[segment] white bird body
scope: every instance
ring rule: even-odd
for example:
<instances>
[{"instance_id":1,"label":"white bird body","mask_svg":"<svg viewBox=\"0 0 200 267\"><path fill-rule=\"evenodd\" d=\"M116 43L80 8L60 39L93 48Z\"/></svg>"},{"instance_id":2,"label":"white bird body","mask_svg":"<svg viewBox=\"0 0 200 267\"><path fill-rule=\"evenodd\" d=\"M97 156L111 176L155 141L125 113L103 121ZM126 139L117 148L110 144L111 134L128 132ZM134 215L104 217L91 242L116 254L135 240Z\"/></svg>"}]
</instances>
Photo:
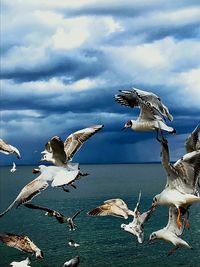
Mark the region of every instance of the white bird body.
<instances>
[{"instance_id":1,"label":"white bird body","mask_svg":"<svg viewBox=\"0 0 200 267\"><path fill-rule=\"evenodd\" d=\"M142 120L138 119L136 120L131 120L131 126L130 128L135 131L151 131L160 130L158 129L164 130L170 132L174 132L174 130L173 128L166 125L163 121L159 120L146 120L148 119Z\"/></svg>"},{"instance_id":2,"label":"white bird body","mask_svg":"<svg viewBox=\"0 0 200 267\"><path fill-rule=\"evenodd\" d=\"M14 261L10 263L10 266L15 267L30 267L31 262L29 258L28 257L24 260L19 262Z\"/></svg>"},{"instance_id":3,"label":"white bird body","mask_svg":"<svg viewBox=\"0 0 200 267\"><path fill-rule=\"evenodd\" d=\"M189 205L195 202L199 202L200 201L200 197L191 194L183 193L182 193L175 189L171 189L167 187L159 194L154 197L155 200L155 198L157 199L156 203L159 205L169 206L173 206L177 207L177 208L182 206Z\"/></svg>"}]
</instances>

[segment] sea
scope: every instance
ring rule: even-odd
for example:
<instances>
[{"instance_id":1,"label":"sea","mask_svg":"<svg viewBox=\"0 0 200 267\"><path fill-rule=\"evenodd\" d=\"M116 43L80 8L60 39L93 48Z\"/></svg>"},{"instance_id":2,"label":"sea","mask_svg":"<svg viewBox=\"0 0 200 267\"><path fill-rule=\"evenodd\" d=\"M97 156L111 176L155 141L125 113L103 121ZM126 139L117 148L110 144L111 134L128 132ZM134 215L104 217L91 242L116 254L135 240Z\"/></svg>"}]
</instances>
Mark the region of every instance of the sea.
<instances>
[{"instance_id":1,"label":"sea","mask_svg":"<svg viewBox=\"0 0 200 267\"><path fill-rule=\"evenodd\" d=\"M154 214L145 225L145 239L144 244L138 244L135 236L131 235L120 228L122 223L129 223L132 218L126 220L119 218L109 216L103 217L91 217L87 215L87 212L101 204L106 200L114 198L120 198L124 200L130 209L134 209L140 189L142 193L140 209L145 212L151 205L152 199L156 194L161 192L166 182L166 177L161 164L113 164L111 165L81 165L81 170L90 174L82 178L76 182L77 189L70 187L70 192L65 192L59 188L53 188L49 187L39 195L32 200L32 203L47 207L54 209L67 216L71 216L78 210L83 209L83 211L76 219L77 228L75 232L70 232L65 224L59 224L55 218L45 216L44 212L40 210L30 210L22 205L17 209L13 209L0 219L0 233L6 233L7 232L29 236L34 242L44 253L44 259L40 260L31 255L31 267L60 267L68 260L79 254L80 260L80 267L173 267L179 266L192 267L200 267L200 204L194 204L190 210L190 229L185 231L182 238L192 246L192 249L182 248L178 249L175 254L169 257L167 254L172 248L172 244L158 240L152 243L148 244L149 236L152 232L160 229L167 225L168 219L168 207L158 207ZM0 212L7 208L10 203L15 199L22 187L36 177L32 172L32 169L38 166L17 166L17 170L14 174L10 172L10 166L0 168ZM25 253L0 243L0 267L6 267L13 261L20 261L25 259L29 255ZM70 247L67 242L72 239L81 245L78 248Z\"/></svg>"}]
</instances>

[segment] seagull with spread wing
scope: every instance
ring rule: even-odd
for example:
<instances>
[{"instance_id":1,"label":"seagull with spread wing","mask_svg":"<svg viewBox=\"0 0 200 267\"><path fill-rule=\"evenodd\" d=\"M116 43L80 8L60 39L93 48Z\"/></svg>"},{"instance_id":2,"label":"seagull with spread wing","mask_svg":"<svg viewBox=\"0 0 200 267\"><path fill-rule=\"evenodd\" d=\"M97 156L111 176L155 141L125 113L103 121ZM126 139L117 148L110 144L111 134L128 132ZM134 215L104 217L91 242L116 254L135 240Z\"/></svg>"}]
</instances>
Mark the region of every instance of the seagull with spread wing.
<instances>
[{"instance_id":1,"label":"seagull with spread wing","mask_svg":"<svg viewBox=\"0 0 200 267\"><path fill-rule=\"evenodd\" d=\"M60 213L54 210L50 209L46 207L40 206L30 203L25 203L24 206L31 209L37 209L42 210L46 212L45 215L49 216L50 217L55 217L57 221L61 224L66 223L68 224L69 228L70 231L74 231L76 228L76 224L74 222L75 218L84 210L80 210L75 213L72 217L67 217Z\"/></svg>"},{"instance_id":2,"label":"seagull with spread wing","mask_svg":"<svg viewBox=\"0 0 200 267\"><path fill-rule=\"evenodd\" d=\"M33 242L28 236L18 235L10 233L5 233L7 234L0 234L0 241L7 245L7 246L15 248L21 251L33 254L35 254L36 258L42 259L43 257L43 253Z\"/></svg>"},{"instance_id":3,"label":"seagull with spread wing","mask_svg":"<svg viewBox=\"0 0 200 267\"><path fill-rule=\"evenodd\" d=\"M97 207L88 212L87 214L91 216L106 216L108 215L122 218L127 219L129 215L134 216L134 212L128 209L128 207L126 203L121 199L112 199L104 201L104 204Z\"/></svg>"},{"instance_id":4,"label":"seagull with spread wing","mask_svg":"<svg viewBox=\"0 0 200 267\"><path fill-rule=\"evenodd\" d=\"M84 142L88 140L88 139L99 131L105 126L102 125L94 125L75 132L69 135L65 141L63 142L60 137L56 136L52 137L45 145L45 150L40 154L44 154L40 161L47 161L52 163L57 166L66 166L67 162L71 161L75 153L80 149Z\"/></svg>"},{"instance_id":5,"label":"seagull with spread wing","mask_svg":"<svg viewBox=\"0 0 200 267\"><path fill-rule=\"evenodd\" d=\"M195 202L199 202L200 200L199 194L197 190L197 185L198 177L200 173L200 150L194 151L186 154L174 164L170 164L169 154L168 143L166 139L161 139L161 161L167 175L167 182L164 190L159 194L154 197L153 202L153 206L161 205L174 206L178 209L177 223L179 228L181 228L181 224L180 220L181 212L180 208L187 210L190 205Z\"/></svg>"},{"instance_id":6,"label":"seagull with spread wing","mask_svg":"<svg viewBox=\"0 0 200 267\"><path fill-rule=\"evenodd\" d=\"M0 152L7 155L11 154L15 154L16 155L19 160L21 157L19 150L15 147L9 144L5 141L2 139L0 139Z\"/></svg>"},{"instance_id":7,"label":"seagull with spread wing","mask_svg":"<svg viewBox=\"0 0 200 267\"><path fill-rule=\"evenodd\" d=\"M172 255L178 248L182 246L182 247L191 248L189 244L187 242L180 238L184 230L184 219L182 219L181 228L178 227L176 221L177 223L178 212L177 214L177 209L174 207L170 207L169 210L169 217L167 226L163 228L160 230L154 232L150 235L150 239L148 240L152 241L158 239L164 240L165 241L170 242L175 246L168 254L168 256Z\"/></svg>"},{"instance_id":8,"label":"seagull with spread wing","mask_svg":"<svg viewBox=\"0 0 200 267\"><path fill-rule=\"evenodd\" d=\"M143 213L141 213L139 208L140 204L141 196L141 191L139 195L138 201L134 210L134 217L133 221L128 224L123 224L122 223L121 228L130 233L136 236L137 236L138 242L142 244L144 241L144 223L150 218L153 211L154 211L154 207L153 207L149 210Z\"/></svg>"},{"instance_id":9,"label":"seagull with spread wing","mask_svg":"<svg viewBox=\"0 0 200 267\"><path fill-rule=\"evenodd\" d=\"M173 119L172 115L169 112L168 108L163 104L158 96L150 92L143 91L132 87L132 90L121 90L119 94L115 95L115 100L122 105L124 105L132 108L136 107L140 107L140 114L137 120L130 120L125 124L124 128L130 128L136 131L150 131L155 130L158 134L159 129L172 133L176 132L174 128L170 127L165 124L165 118L169 119L171 122Z\"/></svg>"},{"instance_id":10,"label":"seagull with spread wing","mask_svg":"<svg viewBox=\"0 0 200 267\"><path fill-rule=\"evenodd\" d=\"M10 170L11 173L14 173L17 169L16 170L16 165L14 161L13 164L13 165L11 169Z\"/></svg>"},{"instance_id":11,"label":"seagull with spread wing","mask_svg":"<svg viewBox=\"0 0 200 267\"><path fill-rule=\"evenodd\" d=\"M48 166L40 165L38 169L33 169L33 172L40 172L40 175L35 179L30 182L25 186L22 189L17 197L5 211L0 214L0 217L4 216L11 208L15 206L18 207L22 204L23 204L29 201L39 194L49 186L48 182L51 182L51 186L54 187L58 187L72 183L76 178L78 176L79 172L78 170L72 171L68 171L66 168L54 166Z\"/></svg>"}]
</instances>

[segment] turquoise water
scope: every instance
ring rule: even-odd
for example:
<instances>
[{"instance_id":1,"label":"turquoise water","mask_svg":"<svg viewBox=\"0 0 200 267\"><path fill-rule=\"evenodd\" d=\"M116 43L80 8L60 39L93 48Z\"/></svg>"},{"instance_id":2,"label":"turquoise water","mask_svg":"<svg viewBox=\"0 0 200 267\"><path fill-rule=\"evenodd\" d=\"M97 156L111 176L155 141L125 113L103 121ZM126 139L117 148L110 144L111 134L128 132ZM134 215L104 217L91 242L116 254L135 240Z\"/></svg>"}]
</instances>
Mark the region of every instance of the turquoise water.
<instances>
[{"instance_id":1,"label":"turquoise water","mask_svg":"<svg viewBox=\"0 0 200 267\"><path fill-rule=\"evenodd\" d=\"M84 209L84 212L76 220L78 227L76 231L72 233L67 230L65 225L60 225L54 218L50 218L44 215L42 211L31 210L22 206L17 209L13 209L0 220L0 232L10 232L27 235L31 238L44 253L44 260L37 260L32 256L32 267L36 266L47 267L60 267L65 261L79 254L81 262L79 266L84 267L143 267L148 266L161 267L182 266L200 267L200 204L192 205L190 219L191 229L185 232L183 238L194 248L190 250L182 248L170 257L165 256L173 246L159 240L148 246L147 241L150 233L163 227L167 224L168 218L168 212L167 208L159 207L145 227L145 244L141 245L136 243L136 238L120 229L121 223L131 222L131 218L127 220L111 217L91 217L87 216L86 212L110 198L122 198L128 205L130 209L134 207L137 200L139 191L142 190L141 210L148 210L154 195L160 192L165 184L165 175L162 167L158 164L134 164L132 165L86 165L82 166L82 170L90 173L90 175L76 182L77 189L71 189L69 194L59 189L47 188L43 193L32 200L33 203L50 207L66 215L71 215L79 209ZM13 200L23 186L35 177L31 172L33 166L22 166L12 175L9 167L1 167L0 180L0 211L3 211ZM25 259L27 254L0 244L0 267L6 267L14 260L19 261ZM67 243L71 238L81 245L78 249L69 247Z\"/></svg>"}]
</instances>

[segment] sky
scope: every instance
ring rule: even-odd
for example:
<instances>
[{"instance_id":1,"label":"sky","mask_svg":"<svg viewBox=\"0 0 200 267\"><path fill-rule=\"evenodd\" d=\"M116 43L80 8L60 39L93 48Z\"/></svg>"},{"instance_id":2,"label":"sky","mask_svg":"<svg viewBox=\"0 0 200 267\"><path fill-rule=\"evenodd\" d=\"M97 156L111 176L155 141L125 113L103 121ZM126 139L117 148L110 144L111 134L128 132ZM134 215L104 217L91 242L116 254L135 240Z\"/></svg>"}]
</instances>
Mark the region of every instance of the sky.
<instances>
[{"instance_id":1,"label":"sky","mask_svg":"<svg viewBox=\"0 0 200 267\"><path fill-rule=\"evenodd\" d=\"M0 164L11 164L14 159L17 164L37 164L45 144L52 136L59 135L64 141L70 133L88 126L98 124L103 124L104 128L84 144L84 145L74 158L74 162L89 163L123 163L160 161L160 150L159 145L155 138L155 132L143 133L129 130L121 131L122 126L129 120L138 118L139 110L125 107L115 102L113 96L120 90L134 87L153 92L158 95L174 117L174 121L167 124L177 129L177 135L166 135L169 141L171 160L176 160L184 154L184 141L187 136L195 127L200 120L200 5L199 0L170 0L166 1L158 0L125 0L121 1L107 0L67 0L63 1L45 0L1 0L1 121L0 136L21 151L22 159L18 160L12 155L0 155Z\"/></svg>"}]
</instances>

